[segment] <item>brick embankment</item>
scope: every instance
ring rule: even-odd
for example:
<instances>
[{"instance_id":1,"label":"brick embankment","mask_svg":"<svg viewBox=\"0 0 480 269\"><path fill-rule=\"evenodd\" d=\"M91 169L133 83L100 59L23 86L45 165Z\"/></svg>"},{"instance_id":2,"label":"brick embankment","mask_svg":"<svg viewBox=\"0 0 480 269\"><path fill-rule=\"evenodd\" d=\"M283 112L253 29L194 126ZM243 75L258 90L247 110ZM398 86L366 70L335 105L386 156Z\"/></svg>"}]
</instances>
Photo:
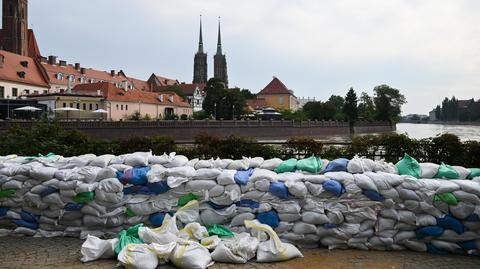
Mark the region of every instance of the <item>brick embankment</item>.
<instances>
[{"instance_id":1,"label":"brick embankment","mask_svg":"<svg viewBox=\"0 0 480 269\"><path fill-rule=\"evenodd\" d=\"M303 250L305 258L279 263L260 264L251 262L245 265L223 264L218 263L210 268L215 269L230 268L234 269L267 268L302 269L377 269L387 268L392 269L450 269L459 269L464 268L471 269L480 268L480 257L457 255L440 256L406 251L398 252L390 252L347 250L339 250L329 251L325 249ZM80 255L80 248L83 240L72 238L40 238L18 237L1 237L0 242L0 268L92 268L96 269L105 268L114 268L118 262L114 260L102 260L84 264L79 261ZM158 268L174 268L173 266L167 265Z\"/></svg>"}]
</instances>

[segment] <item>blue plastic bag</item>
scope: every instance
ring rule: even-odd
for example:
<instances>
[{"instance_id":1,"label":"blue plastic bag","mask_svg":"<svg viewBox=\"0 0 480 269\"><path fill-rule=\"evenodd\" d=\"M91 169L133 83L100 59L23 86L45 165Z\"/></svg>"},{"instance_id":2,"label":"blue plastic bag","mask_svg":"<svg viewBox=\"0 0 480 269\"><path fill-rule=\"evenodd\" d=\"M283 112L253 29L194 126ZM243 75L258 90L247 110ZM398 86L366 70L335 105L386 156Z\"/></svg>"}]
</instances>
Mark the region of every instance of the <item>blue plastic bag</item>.
<instances>
[{"instance_id":1,"label":"blue plastic bag","mask_svg":"<svg viewBox=\"0 0 480 269\"><path fill-rule=\"evenodd\" d=\"M472 222L480 222L480 217L476 214L472 214L468 216L465 220L465 221Z\"/></svg>"},{"instance_id":2,"label":"blue plastic bag","mask_svg":"<svg viewBox=\"0 0 480 269\"><path fill-rule=\"evenodd\" d=\"M247 170L240 170L235 173L234 178L235 182L239 185L247 185L247 184L249 181L250 176L253 174L253 169L251 168Z\"/></svg>"},{"instance_id":3,"label":"blue plastic bag","mask_svg":"<svg viewBox=\"0 0 480 269\"><path fill-rule=\"evenodd\" d=\"M431 243L427 243L427 252L433 254L440 255L444 255L448 254L448 252L442 249L436 247L432 244Z\"/></svg>"},{"instance_id":4,"label":"blue plastic bag","mask_svg":"<svg viewBox=\"0 0 480 269\"><path fill-rule=\"evenodd\" d=\"M160 194L168 192L171 188L168 185L166 181L159 181L161 182L149 183L147 184L147 188L154 194Z\"/></svg>"},{"instance_id":5,"label":"blue plastic bag","mask_svg":"<svg viewBox=\"0 0 480 269\"><path fill-rule=\"evenodd\" d=\"M82 204L71 203L67 203L64 208L67 211L80 211L84 205Z\"/></svg>"},{"instance_id":6,"label":"blue plastic bag","mask_svg":"<svg viewBox=\"0 0 480 269\"><path fill-rule=\"evenodd\" d=\"M337 228L338 226L337 224L327 223L322 225L324 226L323 227L326 229L330 229Z\"/></svg>"},{"instance_id":7,"label":"blue plastic bag","mask_svg":"<svg viewBox=\"0 0 480 269\"><path fill-rule=\"evenodd\" d=\"M0 207L0 217L6 216L6 215L9 210L9 208L5 207Z\"/></svg>"},{"instance_id":8,"label":"blue plastic bag","mask_svg":"<svg viewBox=\"0 0 480 269\"><path fill-rule=\"evenodd\" d=\"M260 204L258 202L251 200L247 199L243 199L237 202L236 201L236 206L239 207L248 207L254 209L259 208Z\"/></svg>"},{"instance_id":9,"label":"blue plastic bag","mask_svg":"<svg viewBox=\"0 0 480 269\"><path fill-rule=\"evenodd\" d=\"M278 197L282 199L287 199L289 195L288 190L288 189L284 183L282 182L273 182L271 184L270 183L269 192Z\"/></svg>"},{"instance_id":10,"label":"blue plastic bag","mask_svg":"<svg viewBox=\"0 0 480 269\"><path fill-rule=\"evenodd\" d=\"M344 158L340 158L329 162L323 172L324 173L330 172L334 172L347 171L347 167L349 162L349 160Z\"/></svg>"},{"instance_id":11,"label":"blue plastic bag","mask_svg":"<svg viewBox=\"0 0 480 269\"><path fill-rule=\"evenodd\" d=\"M423 227L417 228L415 232L416 232L417 239L422 239L429 236L436 237L440 236L443 234L444 230L442 227L436 226L427 226Z\"/></svg>"},{"instance_id":12,"label":"blue plastic bag","mask_svg":"<svg viewBox=\"0 0 480 269\"><path fill-rule=\"evenodd\" d=\"M268 225L274 228L278 227L280 221L277 213L273 210L270 211L261 213L258 213L257 218L260 223Z\"/></svg>"},{"instance_id":13,"label":"blue plastic bag","mask_svg":"<svg viewBox=\"0 0 480 269\"><path fill-rule=\"evenodd\" d=\"M47 189L46 189L40 193L40 195L42 198L51 194L58 192L58 189L50 186L48 186Z\"/></svg>"},{"instance_id":14,"label":"blue plastic bag","mask_svg":"<svg viewBox=\"0 0 480 269\"><path fill-rule=\"evenodd\" d=\"M337 181L333 180L326 180L322 185L324 189L332 193L336 196L338 197L342 195L345 191L345 189L341 183Z\"/></svg>"},{"instance_id":15,"label":"blue plastic bag","mask_svg":"<svg viewBox=\"0 0 480 269\"><path fill-rule=\"evenodd\" d=\"M472 241L460 242L456 243L466 251L472 250L476 250L478 248L476 243L473 239Z\"/></svg>"},{"instance_id":16,"label":"blue plastic bag","mask_svg":"<svg viewBox=\"0 0 480 269\"><path fill-rule=\"evenodd\" d=\"M165 217L167 213L161 212L156 212L158 213L154 213L149 216L149 222L155 227L160 227L162 224Z\"/></svg>"},{"instance_id":17,"label":"blue plastic bag","mask_svg":"<svg viewBox=\"0 0 480 269\"><path fill-rule=\"evenodd\" d=\"M148 181L147 174L150 170L150 167L134 167L136 168L131 168L124 171L125 172L116 171L117 177L122 184L143 185L147 183Z\"/></svg>"},{"instance_id":18,"label":"blue plastic bag","mask_svg":"<svg viewBox=\"0 0 480 269\"><path fill-rule=\"evenodd\" d=\"M37 222L31 222L23 220L13 220L13 224L14 223L18 226L27 228L35 230L39 228L39 226Z\"/></svg>"},{"instance_id":19,"label":"blue plastic bag","mask_svg":"<svg viewBox=\"0 0 480 269\"><path fill-rule=\"evenodd\" d=\"M445 217L441 218L436 218L437 220L437 225L445 229L449 229L453 230L458 234L463 234L465 230L465 226L463 225L461 221L457 220L457 219L450 215L446 215Z\"/></svg>"},{"instance_id":20,"label":"blue plastic bag","mask_svg":"<svg viewBox=\"0 0 480 269\"><path fill-rule=\"evenodd\" d=\"M22 211L20 214L22 220L29 222L36 223L38 222L38 216L26 211Z\"/></svg>"},{"instance_id":21,"label":"blue plastic bag","mask_svg":"<svg viewBox=\"0 0 480 269\"><path fill-rule=\"evenodd\" d=\"M209 201L206 203L209 204L213 209L218 210L224 209L230 206L231 205L219 205L213 202Z\"/></svg>"},{"instance_id":22,"label":"blue plastic bag","mask_svg":"<svg viewBox=\"0 0 480 269\"><path fill-rule=\"evenodd\" d=\"M363 190L363 194L369 198L370 199L374 201L383 202L385 199L381 194L376 191L372 190Z\"/></svg>"}]
</instances>

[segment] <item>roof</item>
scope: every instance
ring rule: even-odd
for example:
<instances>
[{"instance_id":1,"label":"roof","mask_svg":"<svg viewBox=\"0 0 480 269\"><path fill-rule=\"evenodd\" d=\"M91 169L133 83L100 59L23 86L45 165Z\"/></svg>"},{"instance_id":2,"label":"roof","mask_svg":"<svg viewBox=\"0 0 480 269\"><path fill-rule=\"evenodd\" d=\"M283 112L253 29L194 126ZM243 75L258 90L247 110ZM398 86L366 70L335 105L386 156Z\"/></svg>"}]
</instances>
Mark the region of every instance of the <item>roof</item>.
<instances>
[{"instance_id":1,"label":"roof","mask_svg":"<svg viewBox=\"0 0 480 269\"><path fill-rule=\"evenodd\" d=\"M258 93L258 95L277 94L284 94L293 95L293 94L277 77L273 77L273 79L263 90Z\"/></svg>"},{"instance_id":2,"label":"roof","mask_svg":"<svg viewBox=\"0 0 480 269\"><path fill-rule=\"evenodd\" d=\"M151 91L151 88L148 82L143 80L138 79L130 77L127 77L127 78L132 84L134 89L145 91Z\"/></svg>"},{"instance_id":3,"label":"roof","mask_svg":"<svg viewBox=\"0 0 480 269\"><path fill-rule=\"evenodd\" d=\"M161 87L177 85L179 84L178 80L176 80L157 75L153 73L147 81L147 82L155 87Z\"/></svg>"},{"instance_id":4,"label":"roof","mask_svg":"<svg viewBox=\"0 0 480 269\"><path fill-rule=\"evenodd\" d=\"M266 102L265 98L257 98L255 99L247 99L246 101L246 105L250 107L254 110L258 109L262 109L266 107Z\"/></svg>"},{"instance_id":5,"label":"roof","mask_svg":"<svg viewBox=\"0 0 480 269\"><path fill-rule=\"evenodd\" d=\"M35 35L32 29L28 29L28 40L27 49L28 55L29 57L37 59L37 58L41 57L41 55ZM0 40L3 40L3 29L0 29Z\"/></svg>"},{"instance_id":6,"label":"roof","mask_svg":"<svg viewBox=\"0 0 480 269\"><path fill-rule=\"evenodd\" d=\"M11 82L25 84L42 87L48 88L49 86L48 82L46 78L43 74L39 65L37 61L32 58L16 54L2 50L0 50L0 55L3 56L3 64L0 68L0 80L10 81ZM24 72L24 77L19 76L21 72ZM22 65L22 61L26 63L26 67Z\"/></svg>"},{"instance_id":7,"label":"roof","mask_svg":"<svg viewBox=\"0 0 480 269\"><path fill-rule=\"evenodd\" d=\"M96 93L99 89L103 96L109 101L132 102L136 103L140 102L148 104L154 104L175 106L186 107L192 107L188 103L175 93L171 92L156 93L152 92L147 92L139 90L130 90L126 91L123 89L117 87L111 83L107 82L102 83L80 84L74 87L73 90L78 93L87 93L85 92ZM163 101L159 100L161 95L163 95ZM171 98L173 101L172 103Z\"/></svg>"},{"instance_id":8,"label":"roof","mask_svg":"<svg viewBox=\"0 0 480 269\"><path fill-rule=\"evenodd\" d=\"M29 98L34 99L40 97L55 97L59 96L70 97L84 97L99 98L103 98L103 95L98 95L95 93L77 93L71 92L73 93L62 92L64 93L55 93L37 94L33 94L26 96Z\"/></svg>"},{"instance_id":9,"label":"roof","mask_svg":"<svg viewBox=\"0 0 480 269\"><path fill-rule=\"evenodd\" d=\"M203 91L205 89L206 85L206 83L199 83L201 84L196 83L190 84L185 84L183 83L178 85L182 91L186 96L193 96L196 89L198 87L200 91Z\"/></svg>"}]
</instances>

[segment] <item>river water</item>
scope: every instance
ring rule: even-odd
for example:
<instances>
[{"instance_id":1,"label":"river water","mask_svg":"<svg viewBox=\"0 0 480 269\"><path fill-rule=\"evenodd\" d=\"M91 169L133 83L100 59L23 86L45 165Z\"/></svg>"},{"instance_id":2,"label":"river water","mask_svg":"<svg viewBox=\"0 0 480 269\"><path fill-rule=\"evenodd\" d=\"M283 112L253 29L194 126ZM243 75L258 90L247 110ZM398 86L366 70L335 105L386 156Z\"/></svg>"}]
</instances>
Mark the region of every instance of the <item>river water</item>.
<instances>
[{"instance_id":1,"label":"river water","mask_svg":"<svg viewBox=\"0 0 480 269\"><path fill-rule=\"evenodd\" d=\"M469 140L473 140L480 141L480 126L462 125L454 125L432 124L420 124L404 123L400 123L396 125L397 133L405 133L412 138L420 139L425 138L434 137L440 134L449 133L457 135L463 141Z\"/></svg>"}]
</instances>

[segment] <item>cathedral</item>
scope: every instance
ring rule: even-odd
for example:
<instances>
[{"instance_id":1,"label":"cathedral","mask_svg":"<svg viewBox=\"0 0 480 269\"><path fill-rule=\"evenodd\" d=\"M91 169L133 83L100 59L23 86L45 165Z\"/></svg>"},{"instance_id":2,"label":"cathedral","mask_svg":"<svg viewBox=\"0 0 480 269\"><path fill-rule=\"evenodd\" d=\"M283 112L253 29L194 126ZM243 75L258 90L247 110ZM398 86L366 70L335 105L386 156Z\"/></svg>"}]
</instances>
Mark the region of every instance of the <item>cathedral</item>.
<instances>
[{"instance_id":1,"label":"cathedral","mask_svg":"<svg viewBox=\"0 0 480 269\"><path fill-rule=\"evenodd\" d=\"M203 43L202 28L202 22L200 18L200 26L199 43L198 50L194 58L194 73L193 84L206 84L208 79L208 72L207 55L204 51ZM222 53L221 34L221 27L219 19L218 30L217 50L214 56L214 78L218 79L224 82L226 87L228 88L228 79L227 68L226 55Z\"/></svg>"}]
</instances>

